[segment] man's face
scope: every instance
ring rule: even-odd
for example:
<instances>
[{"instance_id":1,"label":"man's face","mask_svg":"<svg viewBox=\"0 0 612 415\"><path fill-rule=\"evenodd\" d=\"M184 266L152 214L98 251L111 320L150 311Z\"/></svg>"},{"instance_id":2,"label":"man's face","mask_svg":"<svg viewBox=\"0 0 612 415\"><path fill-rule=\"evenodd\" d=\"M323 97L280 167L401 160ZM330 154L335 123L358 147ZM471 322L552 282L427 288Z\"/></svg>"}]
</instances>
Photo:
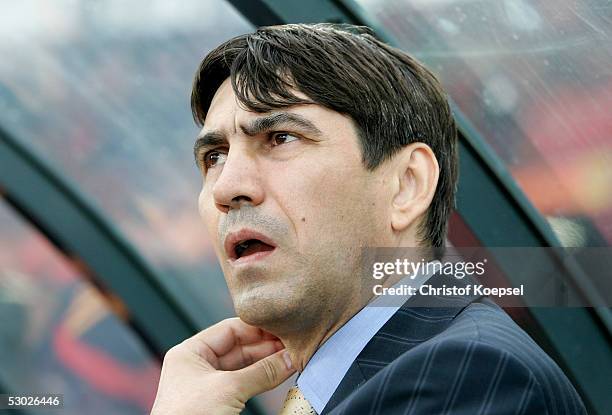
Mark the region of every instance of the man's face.
<instances>
[{"instance_id":1,"label":"man's face","mask_svg":"<svg viewBox=\"0 0 612 415\"><path fill-rule=\"evenodd\" d=\"M248 323L268 328L285 327L289 321L295 330L305 329L309 325L329 321L359 300L361 247L384 243L381 239L388 225L384 218L384 197L380 193L381 178L364 168L358 139L350 118L318 105L300 105L261 114L248 111L239 106L230 83L227 79L216 92L207 115L196 151L204 179L199 201L199 208L221 264L238 315Z\"/></svg>"}]
</instances>

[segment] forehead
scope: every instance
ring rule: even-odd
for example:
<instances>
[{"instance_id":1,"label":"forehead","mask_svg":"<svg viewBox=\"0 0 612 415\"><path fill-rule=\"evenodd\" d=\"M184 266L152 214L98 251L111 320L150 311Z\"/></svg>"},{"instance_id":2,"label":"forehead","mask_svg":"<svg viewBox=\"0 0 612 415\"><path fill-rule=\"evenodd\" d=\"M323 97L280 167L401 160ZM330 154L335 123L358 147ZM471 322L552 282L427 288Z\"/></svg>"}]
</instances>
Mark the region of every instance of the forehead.
<instances>
[{"instance_id":1,"label":"forehead","mask_svg":"<svg viewBox=\"0 0 612 415\"><path fill-rule=\"evenodd\" d=\"M204 129L211 124L214 124L218 118L223 118L223 115L227 116L231 116L235 115L236 111L239 107L239 103L231 85L230 79L228 77L220 86L215 93L211 101L204 123Z\"/></svg>"},{"instance_id":2,"label":"forehead","mask_svg":"<svg viewBox=\"0 0 612 415\"><path fill-rule=\"evenodd\" d=\"M276 111L265 113L254 112L247 109L239 102L234 92L228 77L220 86L214 95L207 113L201 133L214 130L235 133L241 130L239 126L254 120L254 119L266 116ZM299 115L315 124L323 130L327 127L334 126L341 129L343 123L352 126L351 118L318 104L301 104L279 109L278 112L293 113ZM300 91L291 90L292 93L301 98L309 100L311 99Z\"/></svg>"}]
</instances>

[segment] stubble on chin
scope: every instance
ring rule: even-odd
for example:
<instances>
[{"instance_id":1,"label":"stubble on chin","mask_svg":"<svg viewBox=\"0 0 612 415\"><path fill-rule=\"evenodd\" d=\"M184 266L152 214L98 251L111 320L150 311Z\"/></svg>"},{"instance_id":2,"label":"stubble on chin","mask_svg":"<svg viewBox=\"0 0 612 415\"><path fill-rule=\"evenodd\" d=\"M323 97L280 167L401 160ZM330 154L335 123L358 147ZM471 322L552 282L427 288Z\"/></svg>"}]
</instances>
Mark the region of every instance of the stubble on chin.
<instances>
[{"instance_id":1,"label":"stubble on chin","mask_svg":"<svg viewBox=\"0 0 612 415\"><path fill-rule=\"evenodd\" d=\"M280 335L296 331L308 330L313 324L317 325L318 319L312 318L320 314L320 310L315 309L318 302L313 300L312 295L306 287L283 286L278 284L263 284L246 288L232 294L236 314L248 324L259 327L276 335Z\"/></svg>"}]
</instances>

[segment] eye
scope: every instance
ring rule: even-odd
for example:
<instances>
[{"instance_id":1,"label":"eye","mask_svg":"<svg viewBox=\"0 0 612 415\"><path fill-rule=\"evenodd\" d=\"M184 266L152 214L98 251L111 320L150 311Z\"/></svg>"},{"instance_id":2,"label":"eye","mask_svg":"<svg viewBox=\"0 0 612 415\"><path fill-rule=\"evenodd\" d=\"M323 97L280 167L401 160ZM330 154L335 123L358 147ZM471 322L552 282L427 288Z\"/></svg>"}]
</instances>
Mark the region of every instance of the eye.
<instances>
[{"instance_id":1,"label":"eye","mask_svg":"<svg viewBox=\"0 0 612 415\"><path fill-rule=\"evenodd\" d=\"M270 140L272 147L276 146L290 142L295 141L300 139L296 136L289 133L273 133L271 136Z\"/></svg>"},{"instance_id":2,"label":"eye","mask_svg":"<svg viewBox=\"0 0 612 415\"><path fill-rule=\"evenodd\" d=\"M203 157L202 164L206 170L216 166L225 162L226 154L221 152L217 150L212 150L205 153Z\"/></svg>"}]
</instances>

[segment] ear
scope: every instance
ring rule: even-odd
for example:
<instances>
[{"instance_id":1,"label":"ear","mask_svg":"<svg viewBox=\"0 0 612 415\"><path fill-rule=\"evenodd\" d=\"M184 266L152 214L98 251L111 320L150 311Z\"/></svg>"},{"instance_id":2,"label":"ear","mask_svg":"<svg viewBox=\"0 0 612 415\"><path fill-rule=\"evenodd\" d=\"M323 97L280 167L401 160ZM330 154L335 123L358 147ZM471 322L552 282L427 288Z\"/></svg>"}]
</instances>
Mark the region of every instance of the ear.
<instances>
[{"instance_id":1,"label":"ear","mask_svg":"<svg viewBox=\"0 0 612 415\"><path fill-rule=\"evenodd\" d=\"M436 189L439 176L439 167L437 159L429 146L418 141L405 147L395 156L396 161L393 174L396 184L392 201L391 224L394 231L402 231L411 226L418 223L417 219L424 215L431 203Z\"/></svg>"}]
</instances>

